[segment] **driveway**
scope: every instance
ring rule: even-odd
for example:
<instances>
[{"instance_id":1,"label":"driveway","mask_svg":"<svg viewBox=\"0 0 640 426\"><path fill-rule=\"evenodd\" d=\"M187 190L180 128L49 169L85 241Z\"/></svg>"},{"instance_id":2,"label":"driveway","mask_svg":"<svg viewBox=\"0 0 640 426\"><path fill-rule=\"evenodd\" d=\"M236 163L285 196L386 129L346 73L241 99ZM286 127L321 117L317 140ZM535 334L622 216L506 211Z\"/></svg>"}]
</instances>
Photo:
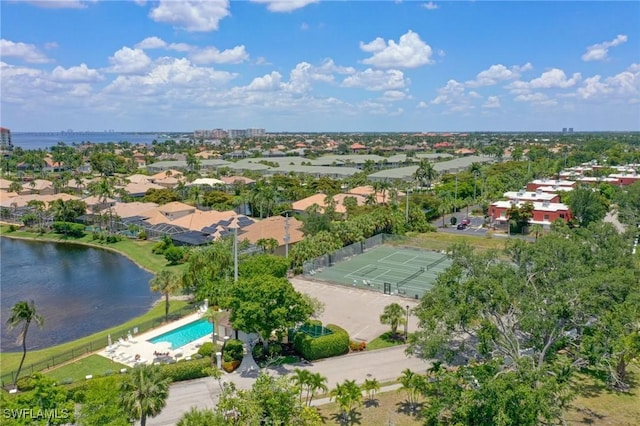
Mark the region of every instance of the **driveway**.
<instances>
[{"instance_id":1,"label":"driveway","mask_svg":"<svg viewBox=\"0 0 640 426\"><path fill-rule=\"evenodd\" d=\"M305 366L291 365L268 370L268 374L279 375L287 374L296 368L302 368L327 377L327 385L329 389L334 388L336 384L346 379L354 380L358 383L363 383L366 378L375 378L380 382L394 380L400 376L402 371L408 368L416 372L424 373L431 365L421 359L404 355L405 346L398 346L390 348L369 352L354 353L349 355L321 360ZM158 417L146 420L149 426L164 426L175 425L181 417L193 407L201 409L208 408L214 408L218 400L220 389L218 382L212 378L204 378L191 381L176 383L171 386L166 406ZM249 389L256 378L244 377L238 373L223 375L223 380L234 382L239 389Z\"/></svg>"}]
</instances>

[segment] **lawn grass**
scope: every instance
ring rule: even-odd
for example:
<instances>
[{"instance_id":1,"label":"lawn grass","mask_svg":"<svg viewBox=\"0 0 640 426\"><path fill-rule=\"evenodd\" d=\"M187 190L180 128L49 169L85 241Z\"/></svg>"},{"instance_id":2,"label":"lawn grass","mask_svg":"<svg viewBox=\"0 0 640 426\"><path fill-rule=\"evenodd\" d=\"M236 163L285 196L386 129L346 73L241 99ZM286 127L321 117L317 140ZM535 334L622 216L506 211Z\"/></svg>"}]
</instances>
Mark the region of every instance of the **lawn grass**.
<instances>
[{"instance_id":1,"label":"lawn grass","mask_svg":"<svg viewBox=\"0 0 640 426\"><path fill-rule=\"evenodd\" d=\"M462 234L455 234L443 232L430 232L420 234L412 235L407 240L396 242L390 242L391 245L408 245L430 250L435 250L440 251L449 249L453 245L457 243L466 243L480 251L495 250L503 250L507 239L499 237L494 237L489 234L482 236L470 236Z\"/></svg>"},{"instance_id":2,"label":"lawn grass","mask_svg":"<svg viewBox=\"0 0 640 426\"><path fill-rule=\"evenodd\" d=\"M392 424L396 426L412 426L421 425L424 423L414 416L406 413L403 409L406 397L403 392L395 391L376 393L375 400L378 406L367 403L367 398L363 396L363 405L354 411L357 413L354 424L358 424L370 426L383 426ZM335 417L339 410L339 406L334 402L317 407L325 425L341 425L340 421Z\"/></svg>"},{"instance_id":3,"label":"lawn grass","mask_svg":"<svg viewBox=\"0 0 640 426\"><path fill-rule=\"evenodd\" d=\"M392 338L392 334L391 331L388 331L367 343L367 349L368 351L386 348L388 347L397 346L405 343L401 340Z\"/></svg>"},{"instance_id":4,"label":"lawn grass","mask_svg":"<svg viewBox=\"0 0 640 426\"><path fill-rule=\"evenodd\" d=\"M71 350L86 345L96 340L103 340L106 348L108 334L115 336L125 335L131 329L146 321L164 316L164 311L165 307L164 303L159 303L154 306L146 313L122 324L82 338L69 342L55 346L35 351L29 351L25 360L24 366L40 362L46 362L54 357L61 356ZM2 373L5 374L15 370L18 368L22 352L14 352L12 353L0 353L0 364L2 367ZM173 313L187 306L189 302L178 300L170 302L170 312ZM29 371L24 370L21 375L28 374Z\"/></svg>"},{"instance_id":5,"label":"lawn grass","mask_svg":"<svg viewBox=\"0 0 640 426\"><path fill-rule=\"evenodd\" d=\"M123 368L128 368L127 366L111 360L99 355L95 354L80 359L60 367L52 369L43 373L45 375L59 382L68 380L75 381L85 380L86 376L89 375L96 377L108 374L118 373Z\"/></svg>"},{"instance_id":6,"label":"lawn grass","mask_svg":"<svg viewBox=\"0 0 640 426\"><path fill-rule=\"evenodd\" d=\"M591 425L596 424L622 426L633 426L640 425L640 368L631 368L631 378L630 382L634 384L630 392L622 393L613 391L590 376L581 374L574 379L576 391L579 393L564 417L569 425Z\"/></svg>"}]
</instances>

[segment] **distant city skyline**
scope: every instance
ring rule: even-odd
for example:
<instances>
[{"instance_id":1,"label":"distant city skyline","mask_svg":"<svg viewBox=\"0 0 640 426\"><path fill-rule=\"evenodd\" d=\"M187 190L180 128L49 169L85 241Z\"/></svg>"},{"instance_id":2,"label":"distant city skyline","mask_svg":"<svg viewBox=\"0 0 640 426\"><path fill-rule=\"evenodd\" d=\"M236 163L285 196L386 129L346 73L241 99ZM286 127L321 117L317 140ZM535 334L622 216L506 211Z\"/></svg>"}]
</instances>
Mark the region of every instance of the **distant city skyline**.
<instances>
[{"instance_id":1,"label":"distant city skyline","mask_svg":"<svg viewBox=\"0 0 640 426\"><path fill-rule=\"evenodd\" d=\"M152 132L164 129L202 130L264 128L268 133L379 132L558 132L572 127L575 133L595 131L640 131L640 2L470 2L267 0L145 1L17 0L2 2L0 53L0 125L14 132L52 132L75 128L79 131Z\"/></svg>"}]
</instances>

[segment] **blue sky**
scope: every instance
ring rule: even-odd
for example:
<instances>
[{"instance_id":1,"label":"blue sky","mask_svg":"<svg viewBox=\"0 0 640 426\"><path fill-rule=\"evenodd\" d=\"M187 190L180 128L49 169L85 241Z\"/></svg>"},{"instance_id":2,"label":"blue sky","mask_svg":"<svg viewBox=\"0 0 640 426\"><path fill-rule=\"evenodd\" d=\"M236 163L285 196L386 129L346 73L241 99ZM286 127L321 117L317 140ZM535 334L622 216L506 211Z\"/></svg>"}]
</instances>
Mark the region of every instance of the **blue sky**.
<instances>
[{"instance_id":1,"label":"blue sky","mask_svg":"<svg viewBox=\"0 0 640 426\"><path fill-rule=\"evenodd\" d=\"M298 0L205 1L1 0L1 97L0 124L15 131L101 130L146 131L265 127L269 132L286 131L558 131L567 126L580 130L640 130L640 2L518 2L330 1Z\"/></svg>"}]
</instances>

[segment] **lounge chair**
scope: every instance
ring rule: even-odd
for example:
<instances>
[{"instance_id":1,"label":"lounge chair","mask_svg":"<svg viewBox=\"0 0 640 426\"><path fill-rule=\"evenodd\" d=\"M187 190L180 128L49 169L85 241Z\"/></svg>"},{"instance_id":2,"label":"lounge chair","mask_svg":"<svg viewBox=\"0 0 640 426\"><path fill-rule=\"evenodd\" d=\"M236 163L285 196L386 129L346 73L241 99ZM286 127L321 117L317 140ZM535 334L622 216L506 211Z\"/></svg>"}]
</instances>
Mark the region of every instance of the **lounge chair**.
<instances>
[{"instance_id":1,"label":"lounge chair","mask_svg":"<svg viewBox=\"0 0 640 426\"><path fill-rule=\"evenodd\" d=\"M130 344L122 337L118 339L118 344L121 346L126 347L130 347Z\"/></svg>"},{"instance_id":2,"label":"lounge chair","mask_svg":"<svg viewBox=\"0 0 640 426\"><path fill-rule=\"evenodd\" d=\"M128 342L133 343L138 343L138 342L129 332L127 339Z\"/></svg>"}]
</instances>

